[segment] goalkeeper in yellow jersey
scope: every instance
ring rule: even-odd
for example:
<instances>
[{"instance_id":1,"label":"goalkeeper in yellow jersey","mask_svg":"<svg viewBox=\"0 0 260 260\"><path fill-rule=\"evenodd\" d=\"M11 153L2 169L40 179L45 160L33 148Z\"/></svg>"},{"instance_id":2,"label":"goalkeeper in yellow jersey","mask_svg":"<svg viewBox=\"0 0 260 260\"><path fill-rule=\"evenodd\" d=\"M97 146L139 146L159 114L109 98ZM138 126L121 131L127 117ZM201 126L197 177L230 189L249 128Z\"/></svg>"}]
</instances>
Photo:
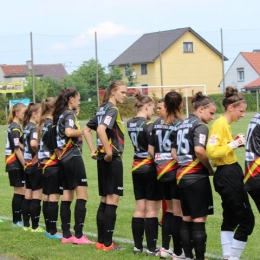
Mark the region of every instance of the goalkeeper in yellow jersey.
<instances>
[{"instance_id":1,"label":"goalkeeper in yellow jersey","mask_svg":"<svg viewBox=\"0 0 260 260\"><path fill-rule=\"evenodd\" d=\"M212 162L213 166L217 167L214 176L214 185L215 189L220 195L222 200L223 218L221 228L221 241L223 257L224 259L233 260L238 260L240 257L246 244L248 237L253 231L254 223L254 216L249 201L247 193L244 189L243 177L243 171L237 161L237 157L234 153L235 149L245 146L245 138L244 134L238 134L234 139L232 135L231 123L237 121L244 116L247 105L243 97L232 87L227 87L226 89L225 96L222 102L225 111L223 116L220 116L213 124L210 130L206 151L209 158Z\"/></svg>"}]
</instances>

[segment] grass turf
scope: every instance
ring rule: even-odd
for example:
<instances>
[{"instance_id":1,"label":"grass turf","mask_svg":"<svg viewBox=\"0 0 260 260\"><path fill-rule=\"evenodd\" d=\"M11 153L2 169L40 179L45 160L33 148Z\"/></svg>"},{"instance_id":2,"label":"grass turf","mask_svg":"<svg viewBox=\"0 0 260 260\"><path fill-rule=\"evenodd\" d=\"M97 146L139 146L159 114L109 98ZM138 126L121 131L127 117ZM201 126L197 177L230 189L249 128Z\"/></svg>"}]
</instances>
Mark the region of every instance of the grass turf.
<instances>
[{"instance_id":1,"label":"grass turf","mask_svg":"<svg viewBox=\"0 0 260 260\"><path fill-rule=\"evenodd\" d=\"M0 254L20 259L46 260L49 259L61 260L73 259L77 260L84 259L96 259L100 260L115 259L148 259L144 254L133 255L132 251L133 247L131 228L131 220L135 207L135 202L132 188L131 169L133 153L133 148L126 132L125 136L125 150L123 158L124 168L124 196L120 198L119 206L117 212L117 220L114 234L115 242L126 249L124 251L110 252L96 251L93 245L83 245L61 244L61 241L48 239L44 234L38 233L26 232L19 228L13 228L11 224L11 202L13 190L9 185L8 175L5 173L4 152L6 133L6 126L0 126L0 147L2 147L0 154L0 202L1 200L0 215L5 222L0 223ZM89 187L88 188L89 198L87 204L87 216L85 222L84 230L87 234L89 238L95 241L96 237L96 224L95 220L97 208L99 204L99 198L97 188L97 179L96 162L91 159L86 143L83 144L83 156L87 173ZM215 214L208 217L206 228L208 236L207 247L207 258L211 260L220 259L221 255L220 237L219 233L222 216L221 213L221 202L218 194L213 191L214 199L214 208ZM258 247L255 244L255 240L258 245L259 223L259 214L253 202L251 202L256 219L256 223L254 231L250 237L242 256L242 259L259 259ZM250 114L236 123L232 123L233 135L241 132L245 133L249 122L254 114ZM240 165L244 168L244 147L236 150ZM161 245L161 230L159 229L158 245ZM74 203L71 208L72 210L72 218L71 225L73 228L73 215ZM41 216L40 223L43 224L43 216ZM81 126L85 123L81 121ZM60 221L57 226L60 227Z\"/></svg>"}]
</instances>

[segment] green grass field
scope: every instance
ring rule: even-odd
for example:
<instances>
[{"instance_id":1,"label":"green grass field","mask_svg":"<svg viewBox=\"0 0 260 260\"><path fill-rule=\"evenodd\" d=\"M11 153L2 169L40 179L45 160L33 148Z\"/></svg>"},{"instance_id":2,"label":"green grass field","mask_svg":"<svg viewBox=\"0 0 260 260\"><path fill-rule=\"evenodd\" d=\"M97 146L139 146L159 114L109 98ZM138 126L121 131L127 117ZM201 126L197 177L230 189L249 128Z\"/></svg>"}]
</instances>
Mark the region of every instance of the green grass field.
<instances>
[{"instance_id":1,"label":"green grass field","mask_svg":"<svg viewBox=\"0 0 260 260\"><path fill-rule=\"evenodd\" d=\"M115 259L147 259L146 255L133 255L132 251L133 247L131 228L131 220L135 207L135 202L132 189L131 172L131 168L133 153L133 149L127 134L125 136L125 150L123 158L124 168L124 196L120 198L120 202L117 212L117 220L114 234L115 242L124 247L125 251L113 252L102 252L95 250L94 245L75 245L67 244L63 245L60 241L48 239L43 233L36 233L26 232L21 229L12 227L11 222L11 202L13 190L9 185L8 175L5 173L4 154L5 146L6 126L0 126L0 155L0 199L1 203L0 212L0 218L5 221L0 224L0 253L17 259L44 260L50 259L59 260L59 259L66 260L73 259L77 260L84 259L96 259L100 260ZM85 163L89 185L88 189L89 199L87 205L87 215L84 230L87 234L89 238L95 241L96 237L96 226L95 217L97 208L99 204L99 198L97 188L96 162L90 159L90 155L86 143L83 144L83 156ZM219 234L221 219L221 202L217 193L213 192L214 196L215 215L208 217L207 226L208 241L207 244L207 258L211 260L221 259L221 250ZM256 223L254 231L250 237L242 256L242 259L246 259L255 260L260 259L257 245L258 245L260 229L259 223L260 217L253 202L252 205L256 219ZM247 126L253 115L251 114L237 122L232 124L233 134L246 132ZM241 148L235 151L238 156L240 165L244 168L244 149ZM161 234L159 229L158 245L161 245ZM41 216L40 223L43 224L43 217ZM60 221L58 225L60 228Z\"/></svg>"}]
</instances>

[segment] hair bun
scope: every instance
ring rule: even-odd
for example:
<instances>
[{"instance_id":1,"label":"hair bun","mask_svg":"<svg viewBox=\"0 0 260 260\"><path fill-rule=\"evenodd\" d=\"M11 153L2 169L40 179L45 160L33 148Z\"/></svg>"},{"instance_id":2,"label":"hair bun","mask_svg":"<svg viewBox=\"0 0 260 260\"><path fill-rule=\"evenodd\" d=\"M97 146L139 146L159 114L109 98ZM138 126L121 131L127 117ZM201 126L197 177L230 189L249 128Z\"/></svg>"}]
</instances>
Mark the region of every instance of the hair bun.
<instances>
[{"instance_id":1,"label":"hair bun","mask_svg":"<svg viewBox=\"0 0 260 260\"><path fill-rule=\"evenodd\" d=\"M230 86L228 86L227 88L226 86L225 98L227 98L233 96L233 95L238 93L238 90Z\"/></svg>"}]
</instances>

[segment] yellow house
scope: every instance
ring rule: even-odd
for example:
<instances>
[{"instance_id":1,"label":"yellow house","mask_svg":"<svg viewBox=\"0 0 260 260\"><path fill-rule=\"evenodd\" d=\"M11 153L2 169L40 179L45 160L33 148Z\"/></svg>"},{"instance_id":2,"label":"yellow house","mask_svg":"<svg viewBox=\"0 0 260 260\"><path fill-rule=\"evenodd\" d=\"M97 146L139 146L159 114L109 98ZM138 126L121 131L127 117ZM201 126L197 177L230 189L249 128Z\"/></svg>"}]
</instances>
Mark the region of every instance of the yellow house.
<instances>
[{"instance_id":1,"label":"yellow house","mask_svg":"<svg viewBox=\"0 0 260 260\"><path fill-rule=\"evenodd\" d=\"M212 94L220 93L219 83L222 81L222 54L194 31L190 27L178 29L151 33L145 34L135 42L112 62L108 65L113 66L118 65L121 71L125 75L124 81L128 81L125 73L127 66L131 65L134 70L133 76L137 86L141 86L140 89L144 94L154 94L158 97L162 96L172 89L179 90L187 93L189 97L193 92L205 91L207 95ZM223 60L228 60L225 56Z\"/></svg>"}]
</instances>

